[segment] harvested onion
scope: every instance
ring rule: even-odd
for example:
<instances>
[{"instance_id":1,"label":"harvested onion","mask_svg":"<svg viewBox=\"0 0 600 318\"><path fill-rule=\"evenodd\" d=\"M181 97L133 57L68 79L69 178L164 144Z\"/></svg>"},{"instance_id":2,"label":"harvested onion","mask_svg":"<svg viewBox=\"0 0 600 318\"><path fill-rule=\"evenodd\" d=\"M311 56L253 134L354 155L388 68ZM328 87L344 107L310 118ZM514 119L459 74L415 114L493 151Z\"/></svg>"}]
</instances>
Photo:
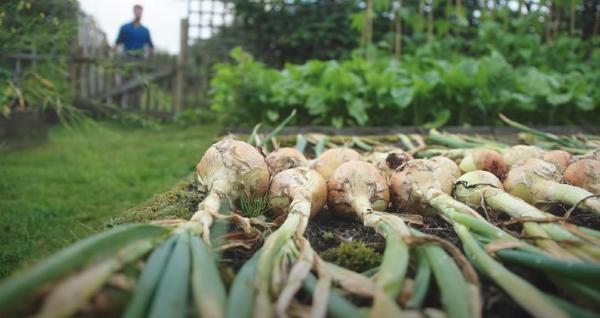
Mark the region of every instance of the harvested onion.
<instances>
[{"instance_id":1,"label":"harvested onion","mask_svg":"<svg viewBox=\"0 0 600 318\"><path fill-rule=\"evenodd\" d=\"M553 164L556 166L559 172L564 172L571 162L572 158L571 154L565 151L561 150L553 150L544 154L543 160Z\"/></svg>"},{"instance_id":2,"label":"harvested onion","mask_svg":"<svg viewBox=\"0 0 600 318\"><path fill-rule=\"evenodd\" d=\"M209 234L208 230L212 224L214 217L219 215L222 200L228 200L232 202L236 202L243 198L250 198L261 197L265 195L269 186L270 173L263 156L252 146L244 142L227 138L213 145L207 150L196 167L199 190L207 195L198 205L198 210L190 220L200 222L204 229L202 236L209 243Z\"/></svg>"},{"instance_id":3,"label":"harvested onion","mask_svg":"<svg viewBox=\"0 0 600 318\"><path fill-rule=\"evenodd\" d=\"M563 184L563 178L556 167L552 164L540 159L529 159L520 162L511 168L504 181L504 186L507 192L520 198L534 205L555 202L561 202L573 206L577 204L583 209L600 214L600 199L591 197L593 194L579 187Z\"/></svg>"},{"instance_id":4,"label":"harvested onion","mask_svg":"<svg viewBox=\"0 0 600 318\"><path fill-rule=\"evenodd\" d=\"M285 285L283 281L272 281L277 279L271 271L281 268L280 262L296 258L293 251L295 249L300 250L302 254L307 253L311 258L314 253L307 240L302 238L310 216L318 212L324 205L326 201L326 183L319 173L306 167L300 167L282 171L273 177L269 193L269 201L272 205L272 209L277 213L288 213L285 221L277 230L267 237L258 260L256 279L257 295L255 300L254 317L268 317L272 315L272 294L289 294L282 291L271 290L273 286L293 289L292 296L298 290L293 287ZM285 311L291 298L278 298L277 303L277 311L279 315L285 315ZM289 248L290 243L294 248Z\"/></svg>"},{"instance_id":5,"label":"harvested onion","mask_svg":"<svg viewBox=\"0 0 600 318\"><path fill-rule=\"evenodd\" d=\"M342 164L349 161L354 160L360 160L361 156L358 152L352 149L348 148L333 148L335 149L330 149L324 152L317 158L316 158L312 164L312 168L321 174L321 175L326 181L332 176L334 171Z\"/></svg>"},{"instance_id":6,"label":"harvested onion","mask_svg":"<svg viewBox=\"0 0 600 318\"><path fill-rule=\"evenodd\" d=\"M521 145L517 145L511 147L503 152L503 156L506 164L509 168L520 161L528 159L540 159L544 157L545 152L538 147L534 146Z\"/></svg>"},{"instance_id":7,"label":"harvested onion","mask_svg":"<svg viewBox=\"0 0 600 318\"><path fill-rule=\"evenodd\" d=\"M487 149L474 149L467 154L461 161L459 166L463 173L464 172L479 170L487 171L493 174L499 178L503 177L507 170L507 167L504 159L501 154L493 150Z\"/></svg>"},{"instance_id":8,"label":"harvested onion","mask_svg":"<svg viewBox=\"0 0 600 318\"><path fill-rule=\"evenodd\" d=\"M305 156L299 151L294 148L288 147L284 147L272 152L267 155L265 160L273 176L280 172L284 170L299 167L308 167L309 163Z\"/></svg>"},{"instance_id":9,"label":"harvested onion","mask_svg":"<svg viewBox=\"0 0 600 318\"><path fill-rule=\"evenodd\" d=\"M565 179L572 185L585 189L596 195L600 195L600 161L591 159L583 159L573 163L565 170L564 175Z\"/></svg>"}]
</instances>

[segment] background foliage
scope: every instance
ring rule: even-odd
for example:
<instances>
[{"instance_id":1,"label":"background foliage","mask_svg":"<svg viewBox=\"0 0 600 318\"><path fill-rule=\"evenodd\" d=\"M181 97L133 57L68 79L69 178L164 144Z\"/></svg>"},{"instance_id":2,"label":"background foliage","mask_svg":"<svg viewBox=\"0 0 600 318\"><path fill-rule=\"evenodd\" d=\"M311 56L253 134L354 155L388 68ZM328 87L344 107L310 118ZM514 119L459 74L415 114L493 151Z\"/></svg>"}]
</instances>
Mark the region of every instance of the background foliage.
<instances>
[{"instance_id":1,"label":"background foliage","mask_svg":"<svg viewBox=\"0 0 600 318\"><path fill-rule=\"evenodd\" d=\"M297 124L350 125L466 125L497 124L497 114L501 112L529 124L571 124L592 123L599 120L600 95L595 88L600 84L600 41L598 34L600 19L600 5L591 1L497 1L454 1L404 1L402 8L398 1L372 0L373 12L368 13L369 0L362 2L344 1L347 9L333 18L343 22L333 33L348 38L354 49L333 45L337 50L330 49L328 37L332 33L324 23L320 32L306 29L302 23L291 23L301 27L289 29L276 27L281 16L290 21L319 15L318 11L275 8L263 1L236 2L242 26L253 39L265 39L266 43L232 50L230 62L216 65L210 91L213 110L220 114L224 123L234 125L251 125L259 121L274 122L294 109L298 109ZM301 49L306 55L298 55L289 39L311 36L311 40L300 44L323 43L322 47ZM316 8L331 1L301 2ZM330 18L326 13L320 15L325 21ZM263 17L255 20L248 17Z\"/></svg>"},{"instance_id":2,"label":"background foliage","mask_svg":"<svg viewBox=\"0 0 600 318\"><path fill-rule=\"evenodd\" d=\"M0 3L0 53L35 54L49 56L69 55L74 38L77 34L77 19L80 11L77 1L67 0L34 1L20 0L9 0ZM22 65L22 73L16 78L10 73L13 69L14 60L6 56L0 56L0 112L7 117L11 111L22 110L26 108L54 108L61 116L64 112L73 110L68 104L71 100L72 94L67 74L67 61L50 58L40 60L30 64Z\"/></svg>"}]
</instances>

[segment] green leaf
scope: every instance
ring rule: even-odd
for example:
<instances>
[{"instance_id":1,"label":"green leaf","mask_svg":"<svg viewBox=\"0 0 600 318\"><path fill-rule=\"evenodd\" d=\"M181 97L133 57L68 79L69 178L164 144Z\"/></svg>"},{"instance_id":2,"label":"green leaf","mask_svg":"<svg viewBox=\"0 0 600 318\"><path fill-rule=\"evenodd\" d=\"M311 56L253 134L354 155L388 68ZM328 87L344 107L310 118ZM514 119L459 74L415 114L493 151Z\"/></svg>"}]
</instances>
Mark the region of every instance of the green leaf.
<instances>
[{"instance_id":1,"label":"green leaf","mask_svg":"<svg viewBox=\"0 0 600 318\"><path fill-rule=\"evenodd\" d=\"M558 94L550 95L547 98L548 103L554 106L558 106L561 105L566 104L571 101L572 97L571 93L566 93L562 94Z\"/></svg>"},{"instance_id":2,"label":"green leaf","mask_svg":"<svg viewBox=\"0 0 600 318\"><path fill-rule=\"evenodd\" d=\"M353 99L348 106L348 110L349 114L360 126L364 126L367 122L368 120L368 116L366 112L366 110L368 106L363 100L359 99Z\"/></svg>"},{"instance_id":3,"label":"green leaf","mask_svg":"<svg viewBox=\"0 0 600 318\"><path fill-rule=\"evenodd\" d=\"M591 97L584 95L582 96L578 96L575 101L576 105L582 110L586 111L590 111L594 110L595 106Z\"/></svg>"},{"instance_id":4,"label":"green leaf","mask_svg":"<svg viewBox=\"0 0 600 318\"><path fill-rule=\"evenodd\" d=\"M425 124L424 127L429 129L434 128L438 128L444 125L449 121L451 117L451 113L449 109L445 109L441 111L440 111L435 114L435 119L431 122Z\"/></svg>"},{"instance_id":5,"label":"green leaf","mask_svg":"<svg viewBox=\"0 0 600 318\"><path fill-rule=\"evenodd\" d=\"M409 106L413 99L414 95L414 93L412 87L403 87L399 88L392 88L391 92L390 93L392 97L395 104L396 105L401 108L405 108Z\"/></svg>"},{"instance_id":6,"label":"green leaf","mask_svg":"<svg viewBox=\"0 0 600 318\"><path fill-rule=\"evenodd\" d=\"M270 110L268 110L266 114L269 121L274 122L278 120L279 119L279 115L276 111Z\"/></svg>"}]
</instances>

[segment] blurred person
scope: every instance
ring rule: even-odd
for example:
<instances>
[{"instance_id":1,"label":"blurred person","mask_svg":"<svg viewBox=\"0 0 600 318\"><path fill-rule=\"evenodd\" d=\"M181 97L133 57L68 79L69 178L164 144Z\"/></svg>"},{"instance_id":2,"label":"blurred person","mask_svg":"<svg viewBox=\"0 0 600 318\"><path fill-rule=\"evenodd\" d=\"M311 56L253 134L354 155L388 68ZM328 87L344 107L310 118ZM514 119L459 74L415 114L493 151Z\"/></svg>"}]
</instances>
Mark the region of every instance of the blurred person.
<instances>
[{"instance_id":1,"label":"blurred person","mask_svg":"<svg viewBox=\"0 0 600 318\"><path fill-rule=\"evenodd\" d=\"M140 4L133 7L134 16L134 20L121 26L116 42L116 47L122 44L125 55L129 58L139 59L144 57L146 47L148 47L148 52L151 56L154 52L154 48L149 29L141 24L141 20L143 12L143 8Z\"/></svg>"}]
</instances>

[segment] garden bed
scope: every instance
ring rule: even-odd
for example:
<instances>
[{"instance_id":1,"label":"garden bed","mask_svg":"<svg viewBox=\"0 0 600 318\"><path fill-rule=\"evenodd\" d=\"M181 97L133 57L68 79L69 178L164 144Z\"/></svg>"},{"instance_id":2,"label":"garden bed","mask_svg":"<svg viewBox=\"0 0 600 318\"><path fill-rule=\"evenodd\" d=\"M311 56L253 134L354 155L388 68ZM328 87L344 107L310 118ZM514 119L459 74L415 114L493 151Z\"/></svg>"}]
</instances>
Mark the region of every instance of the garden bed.
<instances>
[{"instance_id":1,"label":"garden bed","mask_svg":"<svg viewBox=\"0 0 600 318\"><path fill-rule=\"evenodd\" d=\"M363 272L379 265L385 245L384 239L373 230L365 226L358 220L341 220L333 216L325 207L317 216L311 219L305 234L314 249L325 260L358 272ZM190 176L169 191L154 197L146 203L131 210L122 218L115 221L121 223L160 219L189 219L196 210L196 207L203 197L198 191L195 176ZM482 299L484 300L482 313L484 317L529 317L528 313L520 307L500 288L480 273ZM551 293L592 311L599 312L600 306L583 302L576 297L559 289L547 279L543 273L525 267L514 265L505 265L513 272L524 278L544 292ZM237 248L229 249L221 255L220 264L221 275L228 288L239 269L254 254L262 242L251 249ZM426 215L421 225L412 225L425 233L434 235L447 240L462 249L461 242L450 224L437 215ZM570 219L571 223L600 231L600 218L591 214L575 210ZM453 131L464 133L466 131L480 133L491 132L486 136L495 135L504 142L516 143L518 139L511 129L478 128L472 130L458 129ZM415 128L385 130L377 129L349 129L340 131L346 133L350 132L354 135L366 135L375 131L387 134L419 132L423 130ZM278 140L290 144L296 133L314 132L316 129L292 128L286 129ZM431 289L425 302L424 307L441 308L439 291ZM581 133L586 132L580 128L552 127L544 131L571 133ZM509 219L504 215L488 210L490 220L497 224ZM521 224L511 224L503 228L509 232L518 235L522 230ZM566 210L560 207L551 212L562 216ZM414 268L409 268L408 276L414 277ZM312 149L308 148L308 157L313 157ZM364 301L354 300L359 305L366 305ZM267 216L266 221L276 221L273 217ZM324 129L318 132L325 133L332 130ZM289 132L292 136L286 137Z\"/></svg>"}]
</instances>

